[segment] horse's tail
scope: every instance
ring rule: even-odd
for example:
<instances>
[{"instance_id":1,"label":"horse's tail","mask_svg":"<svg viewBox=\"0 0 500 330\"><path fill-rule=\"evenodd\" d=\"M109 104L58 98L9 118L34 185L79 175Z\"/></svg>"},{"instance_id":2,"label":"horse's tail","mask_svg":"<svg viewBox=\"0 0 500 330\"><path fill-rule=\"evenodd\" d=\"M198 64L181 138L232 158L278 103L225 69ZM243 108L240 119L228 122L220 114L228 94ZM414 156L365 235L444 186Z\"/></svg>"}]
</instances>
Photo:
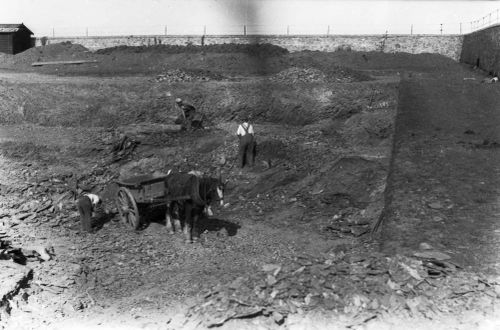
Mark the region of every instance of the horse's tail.
<instances>
[{"instance_id":1,"label":"horse's tail","mask_svg":"<svg viewBox=\"0 0 500 330\"><path fill-rule=\"evenodd\" d=\"M193 175L191 180L194 182L191 185L192 190L191 192L191 196L194 203L199 205L203 205L207 204L205 202L200 195L200 179L196 176Z\"/></svg>"}]
</instances>

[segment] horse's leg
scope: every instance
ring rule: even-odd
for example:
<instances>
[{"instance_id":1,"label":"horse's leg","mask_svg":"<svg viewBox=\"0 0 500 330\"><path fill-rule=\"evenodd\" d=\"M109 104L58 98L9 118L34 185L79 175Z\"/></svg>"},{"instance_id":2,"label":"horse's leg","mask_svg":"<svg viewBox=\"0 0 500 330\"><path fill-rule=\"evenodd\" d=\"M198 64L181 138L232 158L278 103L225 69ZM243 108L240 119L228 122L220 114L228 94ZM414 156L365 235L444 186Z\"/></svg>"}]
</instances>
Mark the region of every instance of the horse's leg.
<instances>
[{"instance_id":1,"label":"horse's leg","mask_svg":"<svg viewBox=\"0 0 500 330\"><path fill-rule=\"evenodd\" d=\"M191 243L192 241L192 236L191 232L192 228L192 203L190 202L186 202L184 211L185 215L185 221L184 230L185 242L187 243Z\"/></svg>"},{"instance_id":2,"label":"horse's leg","mask_svg":"<svg viewBox=\"0 0 500 330\"><path fill-rule=\"evenodd\" d=\"M175 226L173 226L172 219L172 204L168 202L167 201L166 218L166 228L169 234L174 234L175 228Z\"/></svg>"},{"instance_id":3,"label":"horse's leg","mask_svg":"<svg viewBox=\"0 0 500 330\"><path fill-rule=\"evenodd\" d=\"M181 231L182 230L181 221L181 207L179 203L177 202L175 202L175 205L177 209L176 216L173 220L174 220L174 228L178 228L176 229L173 230L177 230Z\"/></svg>"},{"instance_id":4,"label":"horse's leg","mask_svg":"<svg viewBox=\"0 0 500 330\"><path fill-rule=\"evenodd\" d=\"M200 213L203 212L203 209L200 210L196 209L195 210L193 217L192 237L193 242L196 243L199 239L199 223Z\"/></svg>"}]
</instances>

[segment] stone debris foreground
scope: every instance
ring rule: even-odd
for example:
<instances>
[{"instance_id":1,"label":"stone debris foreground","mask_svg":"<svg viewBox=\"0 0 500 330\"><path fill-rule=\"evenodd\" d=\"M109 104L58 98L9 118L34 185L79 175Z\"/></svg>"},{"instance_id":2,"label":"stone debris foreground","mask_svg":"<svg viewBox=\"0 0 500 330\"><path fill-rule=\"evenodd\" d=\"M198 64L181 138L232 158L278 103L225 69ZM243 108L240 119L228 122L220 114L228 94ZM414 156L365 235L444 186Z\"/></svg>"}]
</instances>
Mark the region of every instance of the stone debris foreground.
<instances>
[{"instance_id":1,"label":"stone debris foreground","mask_svg":"<svg viewBox=\"0 0 500 330\"><path fill-rule=\"evenodd\" d=\"M219 326L232 319L249 318L263 315L269 317L281 325L290 314L300 314L319 309L334 315L346 314L355 319L369 320L389 314L398 314L417 318L438 319L442 314L455 313L475 308L479 310L500 301L500 281L463 272L460 267L450 262L429 258L432 254L425 255L426 258L407 257L399 255L390 256L377 253L353 255L341 252L318 258L311 256L301 256L286 264L265 264L260 271L251 276L239 277L230 283L217 286L211 290L202 293L188 312L188 317L195 316L201 318L207 327Z\"/></svg>"},{"instance_id":2,"label":"stone debris foreground","mask_svg":"<svg viewBox=\"0 0 500 330\"><path fill-rule=\"evenodd\" d=\"M9 260L0 260L0 310L0 324L7 317L10 312L11 306L11 299L19 293L20 289L28 285L28 281L32 279L33 272L30 268L16 263Z\"/></svg>"}]
</instances>

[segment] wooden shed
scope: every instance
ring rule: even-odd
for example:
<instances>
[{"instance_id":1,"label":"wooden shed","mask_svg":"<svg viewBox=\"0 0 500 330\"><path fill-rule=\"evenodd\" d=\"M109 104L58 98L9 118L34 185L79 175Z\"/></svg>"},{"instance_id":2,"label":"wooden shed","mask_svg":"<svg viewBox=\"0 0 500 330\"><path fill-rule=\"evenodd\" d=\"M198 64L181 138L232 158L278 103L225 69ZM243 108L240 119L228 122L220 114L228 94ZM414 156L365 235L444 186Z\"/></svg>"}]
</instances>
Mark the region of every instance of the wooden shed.
<instances>
[{"instance_id":1,"label":"wooden shed","mask_svg":"<svg viewBox=\"0 0 500 330\"><path fill-rule=\"evenodd\" d=\"M5 53L12 54L16 54L25 50L33 46L32 38L33 32L28 29L25 25L21 23L22 24L0 24L0 52Z\"/></svg>"}]
</instances>

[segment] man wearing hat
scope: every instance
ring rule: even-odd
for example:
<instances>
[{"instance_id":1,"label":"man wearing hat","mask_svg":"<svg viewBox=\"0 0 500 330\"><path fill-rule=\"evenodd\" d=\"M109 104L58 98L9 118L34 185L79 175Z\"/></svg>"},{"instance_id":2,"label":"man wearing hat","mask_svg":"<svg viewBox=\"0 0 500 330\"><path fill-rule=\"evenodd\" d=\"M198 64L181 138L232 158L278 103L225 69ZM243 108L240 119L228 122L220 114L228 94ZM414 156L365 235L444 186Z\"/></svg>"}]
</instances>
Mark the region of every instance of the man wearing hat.
<instances>
[{"instance_id":1,"label":"man wearing hat","mask_svg":"<svg viewBox=\"0 0 500 330\"><path fill-rule=\"evenodd\" d=\"M192 105L183 101L180 97L175 100L177 106L181 111L181 116L183 117L176 120L176 124L181 124L185 129L198 128L203 128L202 123L203 119L201 115L197 113L195 107Z\"/></svg>"}]
</instances>

